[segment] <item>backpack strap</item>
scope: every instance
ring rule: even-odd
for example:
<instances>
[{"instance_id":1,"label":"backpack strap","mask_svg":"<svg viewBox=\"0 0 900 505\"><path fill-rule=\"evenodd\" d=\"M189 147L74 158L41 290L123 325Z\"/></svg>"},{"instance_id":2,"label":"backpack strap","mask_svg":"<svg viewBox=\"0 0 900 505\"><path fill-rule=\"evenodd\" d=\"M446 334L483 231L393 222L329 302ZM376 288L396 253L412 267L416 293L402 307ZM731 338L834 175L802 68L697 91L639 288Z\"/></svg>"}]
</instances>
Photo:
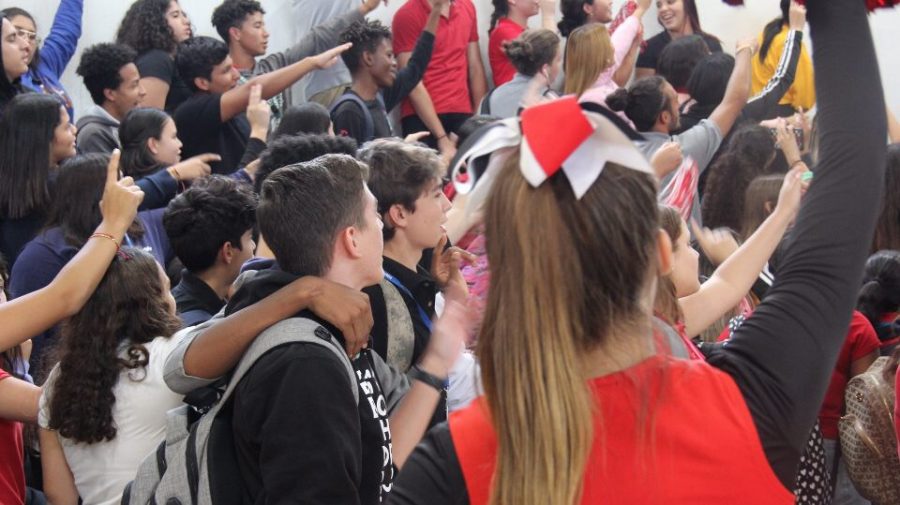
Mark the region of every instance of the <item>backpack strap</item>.
<instances>
[{"instance_id":1,"label":"backpack strap","mask_svg":"<svg viewBox=\"0 0 900 505\"><path fill-rule=\"evenodd\" d=\"M330 115L333 122L337 111L344 103L350 102L355 103L362 111L365 123L364 132L365 141L374 139L374 121L366 103L356 94L348 90L335 101L330 110ZM384 103L380 93L376 97L384 108Z\"/></svg>"},{"instance_id":2,"label":"backpack strap","mask_svg":"<svg viewBox=\"0 0 900 505\"><path fill-rule=\"evenodd\" d=\"M279 346L294 343L306 343L323 346L333 352L343 365L350 381L352 393L356 403L360 402L356 374L342 346L328 330L313 320L305 318L289 318L274 325L258 336L244 354L229 381L228 385L217 406L224 405L228 400L243 377L252 367L259 358L269 351Z\"/></svg>"},{"instance_id":3,"label":"backpack strap","mask_svg":"<svg viewBox=\"0 0 900 505\"><path fill-rule=\"evenodd\" d=\"M491 110L490 101L494 92L498 88L493 88L483 97L479 110L479 115L491 115Z\"/></svg>"}]
</instances>

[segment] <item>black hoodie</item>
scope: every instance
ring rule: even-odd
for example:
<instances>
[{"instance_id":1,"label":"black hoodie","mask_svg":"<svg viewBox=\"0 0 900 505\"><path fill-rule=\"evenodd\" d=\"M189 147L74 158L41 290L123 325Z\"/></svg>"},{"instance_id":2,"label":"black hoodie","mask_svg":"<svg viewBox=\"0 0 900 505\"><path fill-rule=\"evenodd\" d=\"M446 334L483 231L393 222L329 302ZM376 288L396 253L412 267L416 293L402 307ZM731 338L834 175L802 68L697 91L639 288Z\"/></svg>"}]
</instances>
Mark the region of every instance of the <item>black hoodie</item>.
<instances>
[{"instance_id":1,"label":"black hoodie","mask_svg":"<svg viewBox=\"0 0 900 505\"><path fill-rule=\"evenodd\" d=\"M296 343L277 347L260 358L242 379L234 394L233 432L238 462L251 503L377 504L383 501L391 490L394 475L388 415L405 390L400 374L391 373L376 354L364 349L352 362L358 378L359 402L355 405L344 366L332 352L318 345ZM275 269L259 272L236 293L226 308L227 315L258 301L297 279L294 275ZM343 344L343 336L336 328L305 310L296 316L315 320Z\"/></svg>"}]
</instances>

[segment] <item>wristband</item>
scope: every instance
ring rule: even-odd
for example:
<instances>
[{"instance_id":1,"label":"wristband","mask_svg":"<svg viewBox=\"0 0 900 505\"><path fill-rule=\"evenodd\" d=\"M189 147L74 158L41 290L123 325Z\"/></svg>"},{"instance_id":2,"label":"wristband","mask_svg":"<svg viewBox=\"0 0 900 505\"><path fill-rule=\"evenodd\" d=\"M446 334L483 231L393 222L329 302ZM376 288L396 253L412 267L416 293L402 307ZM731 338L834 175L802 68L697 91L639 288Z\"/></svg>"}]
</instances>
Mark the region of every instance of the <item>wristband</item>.
<instances>
[{"instance_id":1,"label":"wristband","mask_svg":"<svg viewBox=\"0 0 900 505\"><path fill-rule=\"evenodd\" d=\"M112 235L106 233L96 232L89 237L89 239L98 238L103 238L107 239L111 241L115 244L117 253L121 249L118 240Z\"/></svg>"},{"instance_id":2,"label":"wristband","mask_svg":"<svg viewBox=\"0 0 900 505\"><path fill-rule=\"evenodd\" d=\"M443 139L448 137L448 136L445 132L444 134L436 137L436 141L439 141Z\"/></svg>"},{"instance_id":3,"label":"wristband","mask_svg":"<svg viewBox=\"0 0 900 505\"><path fill-rule=\"evenodd\" d=\"M433 388L439 392L443 392L445 388L446 379L441 379L421 369L419 365L415 365L408 371L408 376L410 380L417 380Z\"/></svg>"},{"instance_id":4,"label":"wristband","mask_svg":"<svg viewBox=\"0 0 900 505\"><path fill-rule=\"evenodd\" d=\"M755 51L752 45L745 45L737 48L735 52L735 56L745 49L749 49L751 53L751 58L755 53Z\"/></svg>"},{"instance_id":5,"label":"wristband","mask_svg":"<svg viewBox=\"0 0 900 505\"><path fill-rule=\"evenodd\" d=\"M790 164L789 170L791 170L801 163L806 163L801 159Z\"/></svg>"}]
</instances>

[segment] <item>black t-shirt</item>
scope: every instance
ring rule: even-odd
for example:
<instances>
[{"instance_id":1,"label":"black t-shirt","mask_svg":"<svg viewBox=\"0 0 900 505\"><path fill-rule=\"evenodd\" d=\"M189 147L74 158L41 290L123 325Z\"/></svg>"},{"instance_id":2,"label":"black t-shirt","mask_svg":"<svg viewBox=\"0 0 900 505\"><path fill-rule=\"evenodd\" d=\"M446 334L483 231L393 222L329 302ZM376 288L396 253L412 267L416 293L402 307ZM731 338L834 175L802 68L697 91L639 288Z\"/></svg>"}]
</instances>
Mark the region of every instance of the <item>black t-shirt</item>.
<instances>
[{"instance_id":1,"label":"black t-shirt","mask_svg":"<svg viewBox=\"0 0 900 505\"><path fill-rule=\"evenodd\" d=\"M656 69L659 57L664 48L672 41L672 37L667 31L663 31L649 39L641 50L636 63L636 68L647 68ZM711 52L722 52L722 46L718 39L708 34L701 34L708 47Z\"/></svg>"},{"instance_id":2,"label":"black t-shirt","mask_svg":"<svg viewBox=\"0 0 900 505\"><path fill-rule=\"evenodd\" d=\"M344 101L332 114L334 129L336 135L354 138L359 145L371 140L379 138L392 137L393 133L385 110L381 101L377 98L370 101L362 100L366 105L372 119L373 129L373 134L370 138L366 134L366 114L355 101L349 100ZM358 96L353 90L347 92Z\"/></svg>"},{"instance_id":3,"label":"black t-shirt","mask_svg":"<svg viewBox=\"0 0 900 505\"><path fill-rule=\"evenodd\" d=\"M215 153L221 155L222 161L211 163L212 172L218 174L230 174L239 169L240 162L246 149L250 133L250 126L243 112L226 122L221 121L221 94L196 93L178 107L174 115L179 138L183 142L182 159L206 153Z\"/></svg>"},{"instance_id":4,"label":"black t-shirt","mask_svg":"<svg viewBox=\"0 0 900 505\"><path fill-rule=\"evenodd\" d=\"M253 503L377 504L383 502L391 491L394 476L387 402L376 374L369 350L364 350L352 364L356 372L359 401L355 406L346 370L334 353L318 345L296 343L277 347L261 357L243 378L235 391L233 425L237 459L246 489ZM305 312L302 316L317 320L342 342L342 336L335 328Z\"/></svg>"},{"instance_id":5,"label":"black t-shirt","mask_svg":"<svg viewBox=\"0 0 900 505\"><path fill-rule=\"evenodd\" d=\"M174 59L164 51L155 49L141 55L134 61L142 78L153 77L161 80L169 84L170 88L166 99L165 110L171 114L182 103L192 95L192 91L180 77Z\"/></svg>"}]
</instances>

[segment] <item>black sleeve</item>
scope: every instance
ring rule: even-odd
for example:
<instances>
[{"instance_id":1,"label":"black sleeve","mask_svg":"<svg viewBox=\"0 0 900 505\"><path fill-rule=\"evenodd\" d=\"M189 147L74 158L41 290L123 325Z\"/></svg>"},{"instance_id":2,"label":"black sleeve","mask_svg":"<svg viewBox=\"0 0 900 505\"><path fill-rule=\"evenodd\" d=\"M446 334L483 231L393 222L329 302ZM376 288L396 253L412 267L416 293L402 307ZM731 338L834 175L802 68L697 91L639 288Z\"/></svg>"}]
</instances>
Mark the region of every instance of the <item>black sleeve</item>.
<instances>
[{"instance_id":1,"label":"black sleeve","mask_svg":"<svg viewBox=\"0 0 900 505\"><path fill-rule=\"evenodd\" d=\"M358 504L362 453L359 437L359 415L346 371L329 350L308 344L294 344L282 352L274 351L260 358L239 386L235 398L235 423L235 439L241 463L253 467L250 490L257 502L273 504L304 503L331 504Z\"/></svg>"},{"instance_id":2,"label":"black sleeve","mask_svg":"<svg viewBox=\"0 0 900 505\"><path fill-rule=\"evenodd\" d=\"M250 137L244 153L238 165L239 168L244 168L252 162L259 158L262 152L267 148L267 144L263 140L252 137Z\"/></svg>"},{"instance_id":3,"label":"black sleeve","mask_svg":"<svg viewBox=\"0 0 900 505\"><path fill-rule=\"evenodd\" d=\"M333 128L335 135L354 138L359 146L368 140L366 137L366 122L363 115L364 113L356 103L351 101L347 101L339 106L332 115Z\"/></svg>"},{"instance_id":4,"label":"black sleeve","mask_svg":"<svg viewBox=\"0 0 900 505\"><path fill-rule=\"evenodd\" d=\"M175 71L175 63L172 57L160 50L152 50L140 56L134 61L142 78L153 77L161 80L171 85Z\"/></svg>"},{"instance_id":5,"label":"black sleeve","mask_svg":"<svg viewBox=\"0 0 900 505\"><path fill-rule=\"evenodd\" d=\"M709 362L732 376L741 390L752 415L770 465L787 489L793 488L797 465L822 403L839 352L845 338L880 205L885 158L886 118L881 82L864 3L857 0L808 0L808 18L814 45L821 142L820 163L814 168L815 176L797 218L791 243L787 246L774 283L763 302L735 334L731 341L711 354Z\"/></svg>"},{"instance_id":6,"label":"black sleeve","mask_svg":"<svg viewBox=\"0 0 900 505\"><path fill-rule=\"evenodd\" d=\"M178 185L177 181L169 174L167 170L160 170L148 176L134 182L144 193L144 197L138 210L150 210L165 207L168 203L177 194Z\"/></svg>"},{"instance_id":7,"label":"black sleeve","mask_svg":"<svg viewBox=\"0 0 900 505\"><path fill-rule=\"evenodd\" d=\"M469 503L465 482L454 448L448 425L444 422L429 431L407 460L394 483L392 492L387 502L390 505L416 505L426 503L430 505L460 505Z\"/></svg>"},{"instance_id":8,"label":"black sleeve","mask_svg":"<svg viewBox=\"0 0 900 505\"><path fill-rule=\"evenodd\" d=\"M385 104L385 109L388 113L406 97L422 79L431 59L435 40L435 36L431 32L423 31L419 37L406 67L399 71L393 86L382 91Z\"/></svg>"},{"instance_id":9,"label":"black sleeve","mask_svg":"<svg viewBox=\"0 0 900 505\"><path fill-rule=\"evenodd\" d=\"M799 31L791 30L787 39L775 73L761 92L749 100L741 113L741 119L758 122L769 117L770 112L779 105L781 99L794 83L797 67L800 59L803 33Z\"/></svg>"}]
</instances>

